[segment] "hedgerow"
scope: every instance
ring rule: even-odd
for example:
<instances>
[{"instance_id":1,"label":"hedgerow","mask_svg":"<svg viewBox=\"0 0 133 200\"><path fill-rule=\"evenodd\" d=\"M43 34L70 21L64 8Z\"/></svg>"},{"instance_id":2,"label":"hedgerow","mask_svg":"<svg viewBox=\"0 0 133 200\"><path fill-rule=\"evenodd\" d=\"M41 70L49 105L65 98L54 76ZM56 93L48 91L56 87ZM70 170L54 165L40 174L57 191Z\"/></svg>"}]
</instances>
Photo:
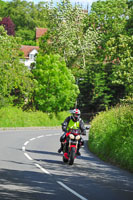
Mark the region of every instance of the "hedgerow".
<instances>
[{"instance_id":1,"label":"hedgerow","mask_svg":"<svg viewBox=\"0 0 133 200\"><path fill-rule=\"evenodd\" d=\"M102 112L97 115L91 123L91 127L89 137L89 146L90 150L96 154L102 159L108 161L117 165L121 167L129 170L133 172L133 106L132 104L130 105L124 105L118 106L107 111Z\"/></svg>"}]
</instances>

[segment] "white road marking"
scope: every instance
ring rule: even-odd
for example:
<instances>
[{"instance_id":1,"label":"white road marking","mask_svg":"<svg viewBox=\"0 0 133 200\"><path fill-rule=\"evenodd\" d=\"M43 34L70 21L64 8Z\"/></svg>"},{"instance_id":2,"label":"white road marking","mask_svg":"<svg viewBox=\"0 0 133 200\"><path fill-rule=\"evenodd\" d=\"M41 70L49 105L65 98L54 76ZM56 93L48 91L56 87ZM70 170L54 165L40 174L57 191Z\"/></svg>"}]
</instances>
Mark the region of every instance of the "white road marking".
<instances>
[{"instance_id":1,"label":"white road marking","mask_svg":"<svg viewBox=\"0 0 133 200\"><path fill-rule=\"evenodd\" d=\"M43 135L39 136L36 138L41 138L45 136Z\"/></svg>"},{"instance_id":2,"label":"white road marking","mask_svg":"<svg viewBox=\"0 0 133 200\"><path fill-rule=\"evenodd\" d=\"M26 146L29 142L30 141L27 141L23 144Z\"/></svg>"},{"instance_id":3,"label":"white road marking","mask_svg":"<svg viewBox=\"0 0 133 200\"><path fill-rule=\"evenodd\" d=\"M25 146L23 146L22 149L22 151L25 151Z\"/></svg>"},{"instance_id":4,"label":"white road marking","mask_svg":"<svg viewBox=\"0 0 133 200\"><path fill-rule=\"evenodd\" d=\"M69 191L82 200L87 200L87 199L76 192L70 188L66 186L66 185L59 181L56 182L61 185L63 187Z\"/></svg>"},{"instance_id":5,"label":"white road marking","mask_svg":"<svg viewBox=\"0 0 133 200\"><path fill-rule=\"evenodd\" d=\"M52 136L54 135L50 134L45 136L48 136L46 137Z\"/></svg>"},{"instance_id":6,"label":"white road marking","mask_svg":"<svg viewBox=\"0 0 133 200\"><path fill-rule=\"evenodd\" d=\"M30 141L32 141L36 139L37 138L31 138Z\"/></svg>"},{"instance_id":7,"label":"white road marking","mask_svg":"<svg viewBox=\"0 0 133 200\"><path fill-rule=\"evenodd\" d=\"M59 181L57 181L57 183L73 194L79 198L79 199L83 200L87 200L87 199L76 192L67 186L63 183ZM35 163L36 167L39 167L37 168L41 169L41 171L47 174L51 175L48 171L39 165L40 164ZM28 141L27 140L24 144L24 146L22 148L23 151L26 151L25 146L30 142ZM35 138L31 138L30 141L36 140L35 139L44 137L44 135L42 135L40 136L39 136ZM30 160L34 160L26 153L23 154ZM51 135L53 134L45 135L46 136L50 137L49 136L61 135L57 133L58 134L55 134Z\"/></svg>"},{"instance_id":8,"label":"white road marking","mask_svg":"<svg viewBox=\"0 0 133 200\"><path fill-rule=\"evenodd\" d=\"M34 160L26 153L23 154L30 160Z\"/></svg>"},{"instance_id":9,"label":"white road marking","mask_svg":"<svg viewBox=\"0 0 133 200\"><path fill-rule=\"evenodd\" d=\"M36 166L41 169L44 173L49 174L51 174L49 172L38 164L35 163Z\"/></svg>"}]
</instances>

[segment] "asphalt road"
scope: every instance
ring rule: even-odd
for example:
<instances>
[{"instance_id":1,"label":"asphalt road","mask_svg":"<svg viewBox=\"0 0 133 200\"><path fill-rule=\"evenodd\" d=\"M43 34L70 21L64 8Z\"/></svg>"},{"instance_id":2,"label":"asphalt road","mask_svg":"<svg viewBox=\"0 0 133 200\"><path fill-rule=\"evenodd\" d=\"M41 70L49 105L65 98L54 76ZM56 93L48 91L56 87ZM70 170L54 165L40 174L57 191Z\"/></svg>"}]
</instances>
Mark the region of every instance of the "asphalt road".
<instances>
[{"instance_id":1,"label":"asphalt road","mask_svg":"<svg viewBox=\"0 0 133 200\"><path fill-rule=\"evenodd\" d=\"M62 154L58 154L57 151L60 145L59 140L61 133L61 129L51 129L41 130L33 129L29 130L23 129L25 130L10 130L0 131L0 200L75 200L81 199L82 200L133 200L133 174L106 163L102 161L88 151L86 144L81 150L81 156L76 159L73 167L63 163L62 158ZM87 144L88 135L83 138Z\"/></svg>"}]
</instances>

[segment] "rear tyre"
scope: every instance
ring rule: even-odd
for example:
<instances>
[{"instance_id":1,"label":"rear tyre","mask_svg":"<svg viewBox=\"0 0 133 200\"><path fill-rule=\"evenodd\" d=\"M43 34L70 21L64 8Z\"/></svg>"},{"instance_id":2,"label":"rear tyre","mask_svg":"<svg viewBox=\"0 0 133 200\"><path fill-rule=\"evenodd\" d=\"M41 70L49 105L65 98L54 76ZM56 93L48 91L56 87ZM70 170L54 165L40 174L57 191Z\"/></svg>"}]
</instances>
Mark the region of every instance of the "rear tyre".
<instances>
[{"instance_id":1,"label":"rear tyre","mask_svg":"<svg viewBox=\"0 0 133 200\"><path fill-rule=\"evenodd\" d=\"M71 149L69 160L69 165L73 165L75 156L75 148L73 146Z\"/></svg>"}]
</instances>

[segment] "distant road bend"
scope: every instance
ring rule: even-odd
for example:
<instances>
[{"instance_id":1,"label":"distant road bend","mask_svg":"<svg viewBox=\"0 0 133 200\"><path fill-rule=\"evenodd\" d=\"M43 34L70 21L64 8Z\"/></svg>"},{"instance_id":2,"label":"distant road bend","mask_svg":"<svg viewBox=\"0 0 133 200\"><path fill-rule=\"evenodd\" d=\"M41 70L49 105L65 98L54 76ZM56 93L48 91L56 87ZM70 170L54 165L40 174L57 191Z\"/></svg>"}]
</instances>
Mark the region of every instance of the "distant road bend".
<instances>
[{"instance_id":1,"label":"distant road bend","mask_svg":"<svg viewBox=\"0 0 133 200\"><path fill-rule=\"evenodd\" d=\"M133 200L133 174L114 166L108 164L102 161L87 150L87 143L88 135L83 137L86 142L85 146L81 150L81 156L76 159L73 167L63 163L62 158L62 154L58 154L57 151L60 145L59 139L61 134L62 134L61 129L30 129L21 129L0 131L0 200L65 200Z\"/></svg>"}]
</instances>

